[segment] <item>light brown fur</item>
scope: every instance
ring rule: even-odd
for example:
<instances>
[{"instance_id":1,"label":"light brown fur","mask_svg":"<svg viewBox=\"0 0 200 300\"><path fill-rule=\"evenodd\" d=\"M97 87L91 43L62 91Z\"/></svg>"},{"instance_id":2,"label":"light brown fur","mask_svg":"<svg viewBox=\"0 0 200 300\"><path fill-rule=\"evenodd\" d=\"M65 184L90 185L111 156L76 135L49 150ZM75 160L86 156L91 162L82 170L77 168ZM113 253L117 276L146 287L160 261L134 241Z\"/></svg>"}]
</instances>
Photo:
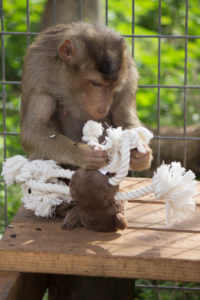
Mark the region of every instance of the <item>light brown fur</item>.
<instances>
[{"instance_id":1,"label":"light brown fur","mask_svg":"<svg viewBox=\"0 0 200 300\"><path fill-rule=\"evenodd\" d=\"M107 152L100 150L96 150L92 147L82 143L82 130L86 121L90 119L102 122L105 128L109 125L115 127L121 126L123 129L141 126L136 111L136 95L138 75L135 65L129 53L124 39L111 29L84 23L75 23L66 25L58 25L51 27L39 34L35 41L28 49L23 68L21 114L21 142L28 155L32 159L52 159L61 164L66 168L76 168L80 167L84 169L97 170L107 163ZM113 195L109 196L114 189L109 187L109 193L100 190L102 194L106 194L105 199L99 195L96 204L107 202L108 209L103 213L106 226L101 230L115 230L126 225L121 207L113 203ZM96 230L95 223L95 218L88 220L90 204L85 208L81 206L81 217L77 215L79 209L73 208L67 212L67 228L73 227L82 224L87 227L91 227ZM149 147L146 154L142 154L134 150L131 153L131 169L140 170L149 168L152 158L151 151ZM57 212L64 215L67 208L57 207ZM101 215L97 206L96 220L100 221ZM88 202L84 199L84 205ZM91 182L96 183L91 178ZM95 200L90 198L90 202ZM102 184L103 188L107 185Z\"/></svg>"},{"instance_id":2,"label":"light brown fur","mask_svg":"<svg viewBox=\"0 0 200 300\"><path fill-rule=\"evenodd\" d=\"M21 124L21 143L31 159L53 159L62 164L82 167L88 169L97 169L106 164L107 154L103 151L96 151L91 147L81 142L83 125L89 119L97 120L115 127L120 126L124 128L130 128L139 126L140 122L137 116L135 98L138 75L133 61L127 49L124 39L113 30L84 23L75 23L66 25L58 25L50 28L40 34L29 48L24 63L22 83ZM143 163L142 168L148 167L152 157L148 153L147 163ZM112 72L107 72L106 67L110 63ZM108 60L102 68L101 65L106 59ZM133 163L136 157L132 155ZM142 167L135 164L139 170ZM55 138L49 138L54 134Z\"/></svg>"}]
</instances>

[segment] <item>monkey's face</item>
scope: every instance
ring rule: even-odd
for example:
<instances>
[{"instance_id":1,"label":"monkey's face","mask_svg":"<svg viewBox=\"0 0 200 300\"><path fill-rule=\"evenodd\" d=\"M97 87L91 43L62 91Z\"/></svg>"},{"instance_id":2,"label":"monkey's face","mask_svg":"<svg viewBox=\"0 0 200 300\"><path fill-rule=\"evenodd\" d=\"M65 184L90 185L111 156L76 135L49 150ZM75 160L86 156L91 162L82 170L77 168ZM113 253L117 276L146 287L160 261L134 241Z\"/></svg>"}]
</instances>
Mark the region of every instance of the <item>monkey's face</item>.
<instances>
[{"instance_id":1,"label":"monkey's face","mask_svg":"<svg viewBox=\"0 0 200 300\"><path fill-rule=\"evenodd\" d=\"M84 115L85 115L86 119L92 119L97 121L102 119L105 118L109 111L113 100L113 94L115 87L115 85L111 83L101 80L97 77L90 77L84 79L81 86L81 92L80 97L82 98L79 102Z\"/></svg>"},{"instance_id":2,"label":"monkey's face","mask_svg":"<svg viewBox=\"0 0 200 300\"><path fill-rule=\"evenodd\" d=\"M110 40L103 34L97 38L93 37L87 38L81 42L79 39L75 42L67 39L59 48L59 55L66 65L66 76L68 83L68 88L70 89L73 101L77 103L85 119L92 119L98 121L104 119L108 113L112 104L114 91L118 89L119 90L123 80L127 68L123 67L126 63L125 50L125 46L122 38L117 36Z\"/></svg>"},{"instance_id":3,"label":"monkey's face","mask_svg":"<svg viewBox=\"0 0 200 300\"><path fill-rule=\"evenodd\" d=\"M77 73L76 77L76 81L77 91L76 96L74 99L78 104L83 114L86 119L91 119L99 121L105 118L109 112L111 106L113 102L113 96L116 90L119 90L121 86L122 80L120 72L114 78L108 79L97 69L95 64L93 60L88 59L85 63L81 65Z\"/></svg>"}]
</instances>

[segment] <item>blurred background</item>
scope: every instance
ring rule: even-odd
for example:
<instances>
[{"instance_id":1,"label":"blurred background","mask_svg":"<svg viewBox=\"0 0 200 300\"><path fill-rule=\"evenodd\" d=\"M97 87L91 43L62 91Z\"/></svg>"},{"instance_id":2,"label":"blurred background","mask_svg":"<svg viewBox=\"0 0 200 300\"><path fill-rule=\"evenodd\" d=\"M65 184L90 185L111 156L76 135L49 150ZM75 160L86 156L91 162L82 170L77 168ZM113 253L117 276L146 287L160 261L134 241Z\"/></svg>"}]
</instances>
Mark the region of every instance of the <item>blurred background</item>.
<instances>
[{"instance_id":1,"label":"blurred background","mask_svg":"<svg viewBox=\"0 0 200 300\"><path fill-rule=\"evenodd\" d=\"M137 106L139 117L145 125L154 131L155 135L162 138L156 138L152 144L154 152L154 162L151 170L137 176L152 176L152 172L164 159L166 162L174 160L181 161L186 167L191 169L200 177L200 121L200 17L199 0L190 0L187 7L185 1L177 0L167 0L163 1L153 0L117 0L102 1L98 0L75 1L71 0L36 0L26 1L7 0L2 2L1 29L1 75L0 90L1 94L0 111L0 164L7 157L23 153L19 140L19 121L20 99L21 95L20 84L24 56L27 48L39 31L52 24L68 22L79 20L105 24L116 29L120 34L124 35L133 55L140 75L137 96ZM8 221L12 217L19 204L19 187L8 188L7 199L7 205ZM1 179L0 186L0 226L5 227L5 203L4 199L5 193L4 184ZM197 137L197 139L190 139L190 137Z\"/></svg>"},{"instance_id":2,"label":"blurred background","mask_svg":"<svg viewBox=\"0 0 200 300\"><path fill-rule=\"evenodd\" d=\"M0 166L6 158L19 154L24 154L19 141L19 116L20 106L22 65L27 48L34 39L38 32L53 24L70 22L80 20L95 23L105 24L115 29L124 36L133 56L140 75L137 96L137 107L139 117L144 124L154 132L155 136L152 146L154 153L153 165L150 171L137 174L135 176L152 176L153 172L162 161L169 162L173 160L180 161L185 167L193 170L198 178L200 178L200 33L200 4L199 0L118 0L19 0L1 0L1 32L0 91L1 95L0 108ZM0 181L0 237L20 205L20 187L16 186L6 187L1 176ZM164 288L159 299L182 299L183 288L177 296L173 289L169 297ZM139 299L155 299L149 290L145 289L145 295ZM195 293L183 299L199 299Z\"/></svg>"}]
</instances>

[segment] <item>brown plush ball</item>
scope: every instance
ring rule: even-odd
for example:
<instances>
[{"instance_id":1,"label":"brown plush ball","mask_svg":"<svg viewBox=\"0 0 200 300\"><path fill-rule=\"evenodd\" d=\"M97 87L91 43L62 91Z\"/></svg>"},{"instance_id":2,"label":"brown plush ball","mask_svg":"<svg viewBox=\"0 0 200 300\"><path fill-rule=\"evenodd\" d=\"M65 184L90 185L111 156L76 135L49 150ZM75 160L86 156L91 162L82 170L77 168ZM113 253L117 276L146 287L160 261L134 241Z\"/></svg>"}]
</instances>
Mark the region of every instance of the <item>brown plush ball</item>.
<instances>
[{"instance_id":1,"label":"brown plush ball","mask_svg":"<svg viewBox=\"0 0 200 300\"><path fill-rule=\"evenodd\" d=\"M63 225L64 228L71 229L78 226L83 226L91 230L107 232L112 231L116 231L119 229L125 229L127 226L127 222L124 216L124 207L123 203L115 203L114 197L119 188L118 186L113 186L108 183L108 177L97 171L84 170L80 168L74 174L70 182L70 191L72 198L76 205L68 212L64 220Z\"/></svg>"}]
</instances>

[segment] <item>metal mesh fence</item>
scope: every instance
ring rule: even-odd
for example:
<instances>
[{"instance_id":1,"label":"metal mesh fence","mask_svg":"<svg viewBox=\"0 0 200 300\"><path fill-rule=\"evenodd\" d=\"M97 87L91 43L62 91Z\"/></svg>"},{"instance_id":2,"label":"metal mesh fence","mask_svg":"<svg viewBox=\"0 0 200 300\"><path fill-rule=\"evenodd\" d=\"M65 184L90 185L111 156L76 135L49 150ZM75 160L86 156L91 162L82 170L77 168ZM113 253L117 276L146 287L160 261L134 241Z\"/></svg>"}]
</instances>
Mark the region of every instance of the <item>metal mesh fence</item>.
<instances>
[{"instance_id":1,"label":"metal mesh fence","mask_svg":"<svg viewBox=\"0 0 200 300\"><path fill-rule=\"evenodd\" d=\"M130 0L132 7L132 11L131 34L123 34L126 39L131 39L132 53L133 57L137 54L135 50L135 43L137 40L154 39L157 44L157 78L154 84L149 84L139 84L139 89L155 89L157 92L157 133L155 137L157 141L157 164L159 165L161 160L160 145L160 140L175 140L182 141L184 146L183 153L183 163L185 167L187 163L187 141L200 141L200 136L189 136L187 133L187 114L188 92L190 90L200 91L200 85L193 85L188 82L188 41L194 39L200 39L200 35L195 35L189 34L189 0L185 0L184 31L182 34L162 34L162 5L165 0L157 0L158 6L157 17L157 34L137 34L135 28L135 20L137 13L135 6L136 0ZM13 127L11 131L7 129L7 108L9 104L7 101L7 86L20 86L20 80L7 78L6 52L9 48L5 48L5 42L8 37L15 39L26 38L27 47L31 42L33 37L37 35L37 32L33 32L30 25L30 2L34 7L34 1L26 0L26 12L23 20L26 24L26 30L16 31L11 31L5 28L4 5L6 1L1 0L1 30L0 34L1 38L1 76L0 83L2 99L1 98L0 141L1 144L0 151L2 157L1 162L7 158L7 147L9 139L13 137L18 138L20 132ZM161 110L161 94L163 89L167 89L182 90L184 103L183 108L183 132L182 136L163 136L161 133L161 124L160 120ZM183 41L184 61L183 75L184 77L183 84L163 84L161 80L161 71L162 57L161 53L162 39L178 39ZM171 299L199 299L200 291L199 287L185 286L178 284L170 283L167 287L164 283L154 282L138 281L136 285L136 290L151 289L155 290L155 297L150 299L167 299L162 292L169 288L171 292ZM0 219L0 234L3 233L8 224L8 216L7 198L8 190L6 185L1 177L0 183L1 193L0 206L1 204ZM109 26L109 0L105 0L104 4L105 20L105 24ZM56 0L52 0L52 24L56 24ZM78 0L78 12L79 20L83 20L83 0ZM179 293L177 297L173 296L175 293ZM193 297L188 296L192 292Z\"/></svg>"}]
</instances>

